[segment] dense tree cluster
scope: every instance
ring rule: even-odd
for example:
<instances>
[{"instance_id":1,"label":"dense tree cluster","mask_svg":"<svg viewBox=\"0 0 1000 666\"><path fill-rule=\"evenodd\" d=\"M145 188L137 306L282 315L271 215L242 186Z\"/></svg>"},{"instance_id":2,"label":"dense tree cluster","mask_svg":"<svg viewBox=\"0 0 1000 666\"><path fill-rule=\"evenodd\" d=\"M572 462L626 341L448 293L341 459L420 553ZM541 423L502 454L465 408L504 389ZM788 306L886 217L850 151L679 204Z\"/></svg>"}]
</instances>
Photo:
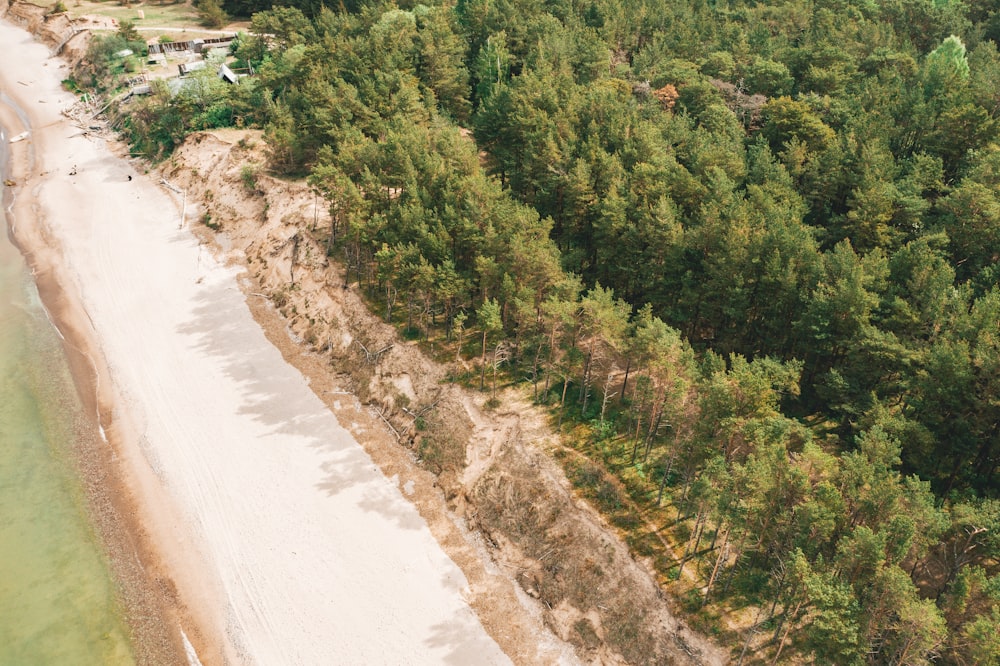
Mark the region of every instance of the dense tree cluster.
<instances>
[{"instance_id":1,"label":"dense tree cluster","mask_svg":"<svg viewBox=\"0 0 1000 666\"><path fill-rule=\"evenodd\" d=\"M258 74L237 87L207 85L159 96L132 116L133 141L151 154L167 152L189 130L235 123L265 127L274 170L307 175L331 205L330 248L342 248L350 272L392 319L416 335L473 341L483 387L502 366L565 417L592 424L595 436L621 443L627 464L650 479L653 502L670 501L691 525L682 569L696 553L704 598L757 603L774 660L793 650L826 663L996 663L1000 658L1000 299L1000 8L981 0L581 0L458 0L457 5L359 1L339 5L222 3L230 14L253 14L251 34L242 36L234 54Z\"/></svg>"}]
</instances>

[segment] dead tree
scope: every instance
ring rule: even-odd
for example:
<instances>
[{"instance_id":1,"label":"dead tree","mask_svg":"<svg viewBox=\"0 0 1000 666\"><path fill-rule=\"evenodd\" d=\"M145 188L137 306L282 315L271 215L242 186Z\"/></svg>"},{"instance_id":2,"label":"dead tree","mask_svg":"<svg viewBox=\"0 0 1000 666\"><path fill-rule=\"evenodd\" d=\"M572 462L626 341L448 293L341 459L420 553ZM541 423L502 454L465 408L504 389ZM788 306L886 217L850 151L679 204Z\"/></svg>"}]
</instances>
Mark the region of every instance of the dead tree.
<instances>
[{"instance_id":1,"label":"dead tree","mask_svg":"<svg viewBox=\"0 0 1000 666\"><path fill-rule=\"evenodd\" d=\"M377 365L381 359L382 355L392 349L393 345L391 343L374 352L369 350L360 340L356 339L354 341L362 350L365 356L366 363L370 365Z\"/></svg>"}]
</instances>

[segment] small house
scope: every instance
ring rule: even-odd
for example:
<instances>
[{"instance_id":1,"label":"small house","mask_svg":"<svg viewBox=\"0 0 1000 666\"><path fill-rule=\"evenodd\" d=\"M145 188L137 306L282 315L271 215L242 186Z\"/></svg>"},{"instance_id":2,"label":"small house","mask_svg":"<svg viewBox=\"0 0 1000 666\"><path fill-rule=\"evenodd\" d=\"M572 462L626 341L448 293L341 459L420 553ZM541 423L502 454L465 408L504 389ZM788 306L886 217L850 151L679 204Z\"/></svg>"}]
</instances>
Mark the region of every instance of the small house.
<instances>
[{"instance_id":1,"label":"small house","mask_svg":"<svg viewBox=\"0 0 1000 666\"><path fill-rule=\"evenodd\" d=\"M220 78L227 83L232 84L236 84L238 81L238 77L227 65L223 64L219 67L218 73Z\"/></svg>"}]
</instances>

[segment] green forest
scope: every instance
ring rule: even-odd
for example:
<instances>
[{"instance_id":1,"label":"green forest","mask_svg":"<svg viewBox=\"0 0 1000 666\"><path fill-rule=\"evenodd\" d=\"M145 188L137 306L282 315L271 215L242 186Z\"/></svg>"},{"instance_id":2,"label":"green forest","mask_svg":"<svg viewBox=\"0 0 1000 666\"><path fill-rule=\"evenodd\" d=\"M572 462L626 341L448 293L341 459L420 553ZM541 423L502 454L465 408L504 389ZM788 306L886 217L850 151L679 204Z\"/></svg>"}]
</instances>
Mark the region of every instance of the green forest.
<instances>
[{"instance_id":1,"label":"green forest","mask_svg":"<svg viewBox=\"0 0 1000 666\"><path fill-rule=\"evenodd\" d=\"M433 2L224 0L222 10L253 21L231 52L253 75L230 87L209 76L172 94L164 84L122 113L134 150L163 159L192 131L228 126L263 128L274 173L307 179L329 203L329 247L383 315L414 338L448 342L478 368L465 382L495 394L496 380L517 383L553 412L553 425L582 435L594 462L573 479L604 508L664 505L676 510L681 558L664 567L673 578L694 575L699 581L691 612L751 609L750 637L769 631L771 641L753 659L844 664L1000 664L1000 2L989 0L469 0ZM92 43L91 64L124 39L118 34ZM78 80L100 79L99 65L79 69Z\"/></svg>"}]
</instances>

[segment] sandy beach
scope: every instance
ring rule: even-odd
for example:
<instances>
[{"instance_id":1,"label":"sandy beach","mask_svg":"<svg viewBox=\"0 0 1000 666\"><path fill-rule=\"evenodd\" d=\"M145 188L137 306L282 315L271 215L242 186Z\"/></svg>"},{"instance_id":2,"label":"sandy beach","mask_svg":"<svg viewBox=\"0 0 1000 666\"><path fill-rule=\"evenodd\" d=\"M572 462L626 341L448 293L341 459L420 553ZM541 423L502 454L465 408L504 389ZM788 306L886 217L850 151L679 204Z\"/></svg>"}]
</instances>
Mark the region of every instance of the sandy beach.
<instances>
[{"instance_id":1,"label":"sandy beach","mask_svg":"<svg viewBox=\"0 0 1000 666\"><path fill-rule=\"evenodd\" d=\"M91 399L128 492L137 505L138 529L161 561L152 576L177 589L175 617L204 664L497 664L509 661L467 604L466 577L444 553L396 480L386 478L357 442L311 390L305 378L282 358L252 317L235 268L219 264L182 223L180 201L139 164L120 155L102 139L82 131L60 114L76 100L59 83L68 71L24 30L0 21L0 91L25 113L23 119L4 107L2 121L13 134L28 130L28 138L12 146L16 198L13 213L16 240L26 249L41 280L58 288L45 301L70 345L81 349L75 360L80 378L91 378Z\"/></svg>"}]
</instances>

